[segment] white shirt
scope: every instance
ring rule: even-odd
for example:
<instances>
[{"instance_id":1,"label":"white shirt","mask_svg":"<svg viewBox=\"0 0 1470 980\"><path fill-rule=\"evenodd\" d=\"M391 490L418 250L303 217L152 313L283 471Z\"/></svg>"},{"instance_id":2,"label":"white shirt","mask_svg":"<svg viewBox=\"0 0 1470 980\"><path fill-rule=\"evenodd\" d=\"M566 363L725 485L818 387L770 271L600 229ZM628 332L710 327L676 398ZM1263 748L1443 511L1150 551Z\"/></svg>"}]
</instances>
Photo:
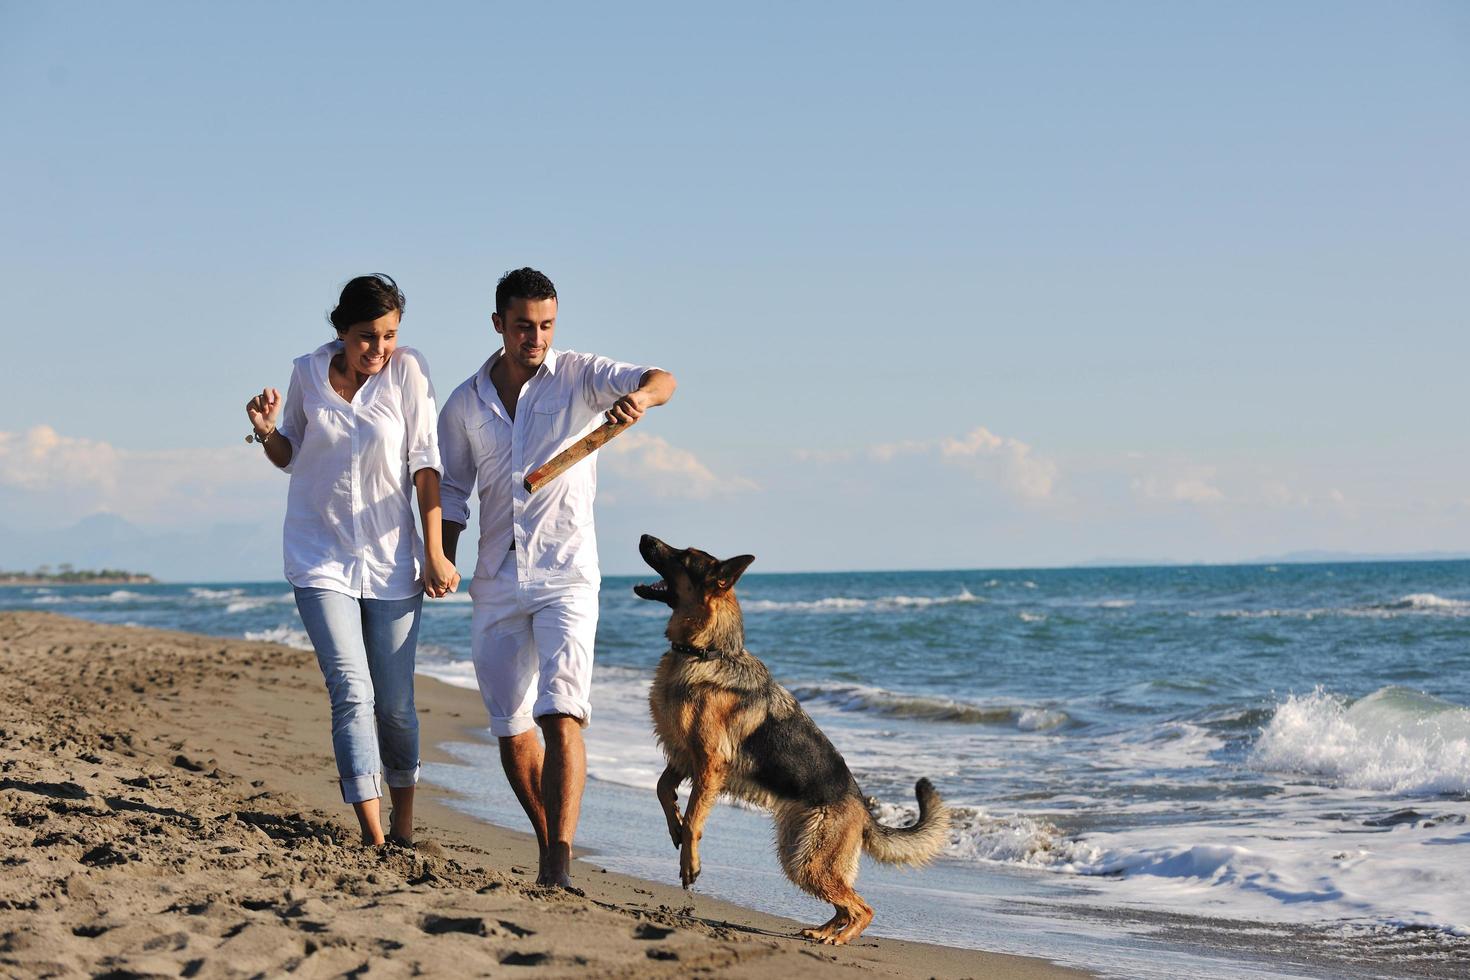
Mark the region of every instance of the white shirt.
<instances>
[{"instance_id":1,"label":"white shirt","mask_svg":"<svg viewBox=\"0 0 1470 980\"><path fill-rule=\"evenodd\" d=\"M330 360L344 345L334 340L295 360L279 431L292 444L292 459L286 469L291 475L284 529L284 574L294 587L326 589L373 599L404 599L421 592L420 567L424 549L415 520L412 474L426 468L442 472L435 423L435 399L426 363L416 350L399 346L383 369L367 380L349 403L329 384Z\"/></svg>"},{"instance_id":2,"label":"white shirt","mask_svg":"<svg viewBox=\"0 0 1470 980\"><path fill-rule=\"evenodd\" d=\"M480 535L476 571L470 587L471 595L495 576L513 543L518 583L549 586L600 582L593 522L593 504L596 488L596 454L578 463L531 495L523 488L524 477L601 423L603 415L619 398L636 390L648 368L594 355L553 349L519 394L514 420L501 402L489 372L503 351L498 351L448 397L439 420L439 438L445 465L441 496L444 520L464 524L468 521L468 497L478 482Z\"/></svg>"}]
</instances>

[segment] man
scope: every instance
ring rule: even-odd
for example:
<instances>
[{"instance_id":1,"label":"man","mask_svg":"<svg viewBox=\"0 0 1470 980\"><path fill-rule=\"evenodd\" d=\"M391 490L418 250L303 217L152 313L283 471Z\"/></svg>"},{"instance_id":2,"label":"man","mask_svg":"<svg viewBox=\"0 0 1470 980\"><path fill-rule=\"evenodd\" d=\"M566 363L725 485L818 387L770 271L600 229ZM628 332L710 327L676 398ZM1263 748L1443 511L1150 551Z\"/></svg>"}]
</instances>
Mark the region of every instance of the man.
<instances>
[{"instance_id":1,"label":"man","mask_svg":"<svg viewBox=\"0 0 1470 980\"><path fill-rule=\"evenodd\" d=\"M600 581L593 524L596 455L572 467L533 495L523 489L523 477L606 419L631 423L672 396L677 382L669 372L552 347L558 308L556 288L543 273L524 267L506 274L498 283L493 323L504 344L448 397L440 416L444 551L452 561L468 516L468 496L478 482L480 531L478 561L471 585L473 663L507 778L535 830L540 853L538 884L569 887L571 854L587 767L581 731L590 719L590 684Z\"/></svg>"}]
</instances>

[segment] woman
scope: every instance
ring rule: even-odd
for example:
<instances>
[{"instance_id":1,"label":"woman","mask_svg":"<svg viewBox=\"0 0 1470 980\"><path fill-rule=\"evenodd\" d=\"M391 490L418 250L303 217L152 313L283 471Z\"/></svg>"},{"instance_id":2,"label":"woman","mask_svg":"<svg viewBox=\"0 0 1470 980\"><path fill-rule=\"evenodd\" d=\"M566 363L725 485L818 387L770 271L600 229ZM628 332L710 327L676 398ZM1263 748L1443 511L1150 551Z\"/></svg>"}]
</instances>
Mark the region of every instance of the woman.
<instances>
[{"instance_id":1,"label":"woman","mask_svg":"<svg viewBox=\"0 0 1470 980\"><path fill-rule=\"evenodd\" d=\"M326 681L331 700L333 745L344 801L354 805L365 843L376 846L388 841L411 846L413 794L419 771L418 726L413 693L414 658L423 593L439 598L457 589L459 577L441 545L440 475L435 401L426 363L414 349L397 346L404 296L390 277L378 273L348 281L330 318L339 338L295 360L280 425L280 392L269 387L246 403L253 434L271 462L291 474L284 531L285 572ZM386 782L394 809L386 838L380 816L381 782ZM410 486L416 491L425 541L415 528Z\"/></svg>"}]
</instances>

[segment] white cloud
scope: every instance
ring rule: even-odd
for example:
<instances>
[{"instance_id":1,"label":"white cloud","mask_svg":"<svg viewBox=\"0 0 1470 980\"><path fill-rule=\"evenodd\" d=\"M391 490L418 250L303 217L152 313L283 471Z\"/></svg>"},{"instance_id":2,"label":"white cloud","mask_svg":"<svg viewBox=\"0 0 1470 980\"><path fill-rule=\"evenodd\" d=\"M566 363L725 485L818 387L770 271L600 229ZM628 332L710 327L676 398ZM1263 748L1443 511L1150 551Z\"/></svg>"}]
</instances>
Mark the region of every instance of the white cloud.
<instances>
[{"instance_id":1,"label":"white cloud","mask_svg":"<svg viewBox=\"0 0 1470 980\"><path fill-rule=\"evenodd\" d=\"M100 511L114 513L136 523L176 525L198 519L214 522L257 518L276 512L286 482L254 447L138 451L119 449L105 442L64 435L43 424L22 433L0 432L0 488L21 493L27 505L24 519L67 523Z\"/></svg>"},{"instance_id":2,"label":"white cloud","mask_svg":"<svg viewBox=\"0 0 1470 980\"><path fill-rule=\"evenodd\" d=\"M893 443L877 444L868 447L867 452L868 457L876 462L885 463L891 462L899 457L916 455L931 451L934 443L921 441L907 440Z\"/></svg>"},{"instance_id":3,"label":"white cloud","mask_svg":"<svg viewBox=\"0 0 1470 980\"><path fill-rule=\"evenodd\" d=\"M625 434L604 448L602 466L618 478L633 483L643 491L657 497L695 499L702 499L757 490L757 484L743 477L726 478L718 476L691 452L673 446L661 437L634 431Z\"/></svg>"},{"instance_id":4,"label":"white cloud","mask_svg":"<svg viewBox=\"0 0 1470 980\"><path fill-rule=\"evenodd\" d=\"M1031 446L1017 439L997 435L981 425L959 438L948 437L926 440L907 440L869 445L862 453L869 461L885 464L912 457L932 457L935 461L967 470L982 481L998 483L1017 496L1034 501L1052 498L1058 466L1051 460L1036 454ZM855 458L852 452L842 451L798 450L796 456L799 460L818 463L847 462Z\"/></svg>"},{"instance_id":5,"label":"white cloud","mask_svg":"<svg viewBox=\"0 0 1470 980\"><path fill-rule=\"evenodd\" d=\"M976 428L960 439L947 438L940 441L940 454L948 461L982 468L988 474L993 468L1005 484L1016 494L1029 500L1042 500L1052 496L1058 467L1053 461L1036 455L1031 446L1015 438L998 436L982 426Z\"/></svg>"},{"instance_id":6,"label":"white cloud","mask_svg":"<svg viewBox=\"0 0 1470 980\"><path fill-rule=\"evenodd\" d=\"M1198 473L1171 476L1151 475L1134 478L1130 484L1136 494L1146 500L1200 504L1212 504L1225 502L1226 494L1213 483L1213 471L1206 470Z\"/></svg>"}]
</instances>

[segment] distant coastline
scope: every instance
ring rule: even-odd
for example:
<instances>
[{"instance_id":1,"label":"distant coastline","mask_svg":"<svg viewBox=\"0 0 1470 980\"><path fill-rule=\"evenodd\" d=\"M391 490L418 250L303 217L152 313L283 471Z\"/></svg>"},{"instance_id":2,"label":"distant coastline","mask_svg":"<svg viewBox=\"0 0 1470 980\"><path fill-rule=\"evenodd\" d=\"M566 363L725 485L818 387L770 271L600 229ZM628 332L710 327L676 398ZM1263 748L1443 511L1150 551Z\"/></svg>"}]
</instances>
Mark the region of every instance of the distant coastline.
<instances>
[{"instance_id":1,"label":"distant coastline","mask_svg":"<svg viewBox=\"0 0 1470 980\"><path fill-rule=\"evenodd\" d=\"M115 569L73 569L64 565L58 572L52 572L44 567L38 570L26 572L0 571L0 585L101 585L156 584L157 580L152 575Z\"/></svg>"}]
</instances>

